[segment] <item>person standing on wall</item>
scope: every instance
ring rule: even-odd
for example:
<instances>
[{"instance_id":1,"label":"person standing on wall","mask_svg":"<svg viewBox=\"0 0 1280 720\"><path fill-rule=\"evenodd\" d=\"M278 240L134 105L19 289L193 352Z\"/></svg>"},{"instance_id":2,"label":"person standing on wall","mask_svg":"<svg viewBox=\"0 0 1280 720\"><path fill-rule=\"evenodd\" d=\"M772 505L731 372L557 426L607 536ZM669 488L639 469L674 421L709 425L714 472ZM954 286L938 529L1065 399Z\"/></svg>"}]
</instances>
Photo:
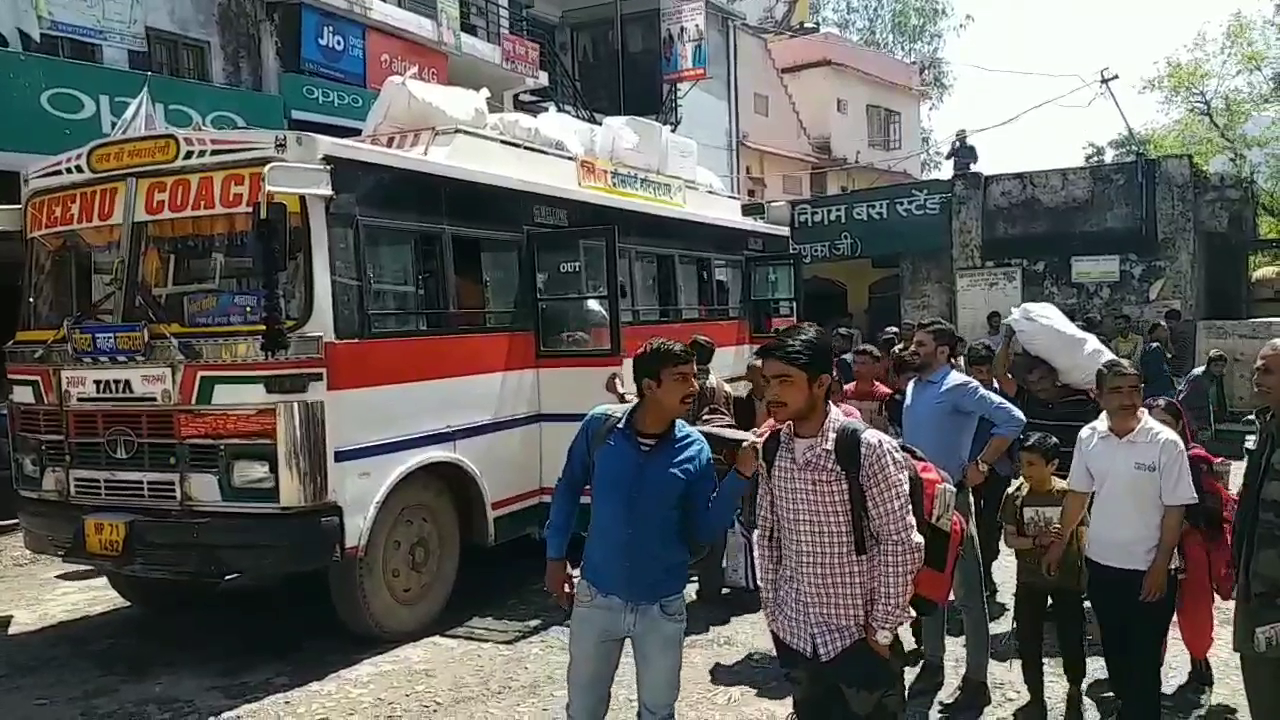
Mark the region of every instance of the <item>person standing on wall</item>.
<instances>
[{"instance_id":1,"label":"person standing on wall","mask_svg":"<svg viewBox=\"0 0 1280 720\"><path fill-rule=\"evenodd\" d=\"M915 577L923 563L924 545L912 510L910 484L913 465L894 440L871 428L860 430L861 482L866 503L867 555L856 553L849 477L836 458L835 446L846 419L830 402L833 367L830 338L817 324L803 323L785 329L755 351L763 363L769 410L779 424L777 454L761 475L755 544L762 606L781 666L788 671L793 686L792 701L796 720L896 719L905 717L904 651L897 631L907 621Z\"/></svg>"},{"instance_id":2,"label":"person standing on wall","mask_svg":"<svg viewBox=\"0 0 1280 720\"><path fill-rule=\"evenodd\" d=\"M1142 378L1137 368L1124 359L1111 359L1097 371L1096 389L1104 414L1080 432L1068 481L1069 493L1062 507L1061 536L1067 539L1081 523L1093 494L1092 517L1086 549L1087 591L1098 622L1111 688L1120 704L1120 720L1152 720L1161 716L1161 670L1165 643L1176 606L1178 582L1175 570L1175 552L1182 535L1186 508L1198 502L1184 443L1177 433L1144 410ZM1063 538L1051 544L1044 560L1046 572L1058 572L1067 544Z\"/></svg>"},{"instance_id":3,"label":"person standing on wall","mask_svg":"<svg viewBox=\"0 0 1280 720\"><path fill-rule=\"evenodd\" d=\"M917 449L957 483L955 507L969 522L955 574L955 597L961 608L965 627L966 670L957 695L946 705L951 714L980 712L992 702L986 673L989 665L989 624L983 566L969 491L985 483L992 464L1006 453L1025 425L1024 415L1005 399L984 389L976 380L953 369L951 360L959 342L953 325L940 318L930 318L918 324L911 344L918 374L907 388L903 418L903 442ZM944 682L945 612L937 612L923 619L923 648L925 660L914 683L925 689L940 689ZM972 440L982 417L994 425L985 448L970 463Z\"/></svg>"},{"instance_id":4,"label":"person standing on wall","mask_svg":"<svg viewBox=\"0 0 1280 720\"><path fill-rule=\"evenodd\" d=\"M736 464L718 487L709 443L683 420L699 394L693 350L682 343L657 337L644 344L632 360L638 399L615 422L617 407L602 406L588 414L572 442L552 498L546 530L547 556L545 587L562 607L574 606L570 624L567 715L570 720L605 720L624 641L630 639L635 660L640 720L672 719L679 691L686 612L684 592L693 547L709 544L728 528L757 465L755 447L748 443L737 453ZM575 583L565 558L582 496L588 485L592 491L592 508L580 579Z\"/></svg>"},{"instance_id":5,"label":"person standing on wall","mask_svg":"<svg viewBox=\"0 0 1280 720\"><path fill-rule=\"evenodd\" d=\"M1272 339L1261 350L1254 365L1253 386L1266 406L1255 413L1259 424L1256 446L1247 449L1247 464L1233 526L1232 545L1237 577L1234 629L1234 650L1240 654L1241 671L1251 715L1255 718L1280 718L1280 457L1278 441L1280 437L1280 339Z\"/></svg>"}]
</instances>

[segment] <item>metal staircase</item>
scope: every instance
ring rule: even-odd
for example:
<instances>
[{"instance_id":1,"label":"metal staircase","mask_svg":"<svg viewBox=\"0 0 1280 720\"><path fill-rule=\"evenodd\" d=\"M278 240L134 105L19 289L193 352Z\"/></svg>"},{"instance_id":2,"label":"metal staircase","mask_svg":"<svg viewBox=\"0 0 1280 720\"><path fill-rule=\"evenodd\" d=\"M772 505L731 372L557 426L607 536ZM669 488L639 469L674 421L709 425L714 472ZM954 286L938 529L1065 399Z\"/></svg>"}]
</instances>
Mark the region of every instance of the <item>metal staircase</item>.
<instances>
[{"instance_id":1,"label":"metal staircase","mask_svg":"<svg viewBox=\"0 0 1280 720\"><path fill-rule=\"evenodd\" d=\"M567 62L558 51L554 37L532 23L527 23L524 34L541 45L540 66L548 75L547 87L520 93L516 99L516 108L521 111L536 115L553 107L580 120L594 124L599 122L583 93Z\"/></svg>"}]
</instances>

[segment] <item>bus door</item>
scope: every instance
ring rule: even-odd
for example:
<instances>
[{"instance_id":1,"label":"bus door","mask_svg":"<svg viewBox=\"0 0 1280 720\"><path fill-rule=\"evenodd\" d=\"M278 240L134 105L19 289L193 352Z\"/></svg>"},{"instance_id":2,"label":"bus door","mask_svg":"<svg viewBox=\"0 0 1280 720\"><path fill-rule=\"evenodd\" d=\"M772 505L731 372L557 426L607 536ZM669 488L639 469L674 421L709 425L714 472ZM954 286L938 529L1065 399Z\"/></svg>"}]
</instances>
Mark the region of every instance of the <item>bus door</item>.
<instances>
[{"instance_id":1,"label":"bus door","mask_svg":"<svg viewBox=\"0 0 1280 720\"><path fill-rule=\"evenodd\" d=\"M797 322L800 316L800 305L799 279L801 275L799 255L787 253L748 256L746 263L747 307L749 325L753 338L768 336Z\"/></svg>"},{"instance_id":2,"label":"bus door","mask_svg":"<svg viewBox=\"0 0 1280 720\"><path fill-rule=\"evenodd\" d=\"M620 371L622 362L616 227L603 226L554 230L526 230L527 245L532 256L534 300L534 337L542 434L542 487L552 487L561 471L565 453L582 417L595 406L617 401L604 389L609 376Z\"/></svg>"}]
</instances>

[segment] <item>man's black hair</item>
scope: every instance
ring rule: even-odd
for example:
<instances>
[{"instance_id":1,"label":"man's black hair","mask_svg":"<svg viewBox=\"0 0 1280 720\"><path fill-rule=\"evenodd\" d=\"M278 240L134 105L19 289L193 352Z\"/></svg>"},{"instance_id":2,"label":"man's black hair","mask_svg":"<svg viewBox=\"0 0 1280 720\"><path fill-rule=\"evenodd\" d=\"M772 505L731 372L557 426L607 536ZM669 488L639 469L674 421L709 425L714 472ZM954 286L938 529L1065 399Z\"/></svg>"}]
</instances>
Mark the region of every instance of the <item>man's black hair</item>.
<instances>
[{"instance_id":1,"label":"man's black hair","mask_svg":"<svg viewBox=\"0 0 1280 720\"><path fill-rule=\"evenodd\" d=\"M956 357L960 339L953 324L939 317L932 317L924 319L915 329L916 333L924 332L929 335L936 345L947 347L952 358Z\"/></svg>"},{"instance_id":2,"label":"man's black hair","mask_svg":"<svg viewBox=\"0 0 1280 720\"><path fill-rule=\"evenodd\" d=\"M710 366L717 348L716 344L708 336L697 334L692 336L688 344L689 349L693 351L695 364L700 367L706 367Z\"/></svg>"},{"instance_id":3,"label":"man's black hair","mask_svg":"<svg viewBox=\"0 0 1280 720\"><path fill-rule=\"evenodd\" d=\"M1024 434L1019 448L1020 452L1032 454L1038 456L1047 464L1059 459L1061 445L1058 439L1048 432L1032 431Z\"/></svg>"},{"instance_id":4,"label":"man's black hair","mask_svg":"<svg viewBox=\"0 0 1280 720\"><path fill-rule=\"evenodd\" d=\"M882 361L883 355L878 347L865 343L858 346L852 350L852 354L855 358L861 356L870 358L873 362L878 363Z\"/></svg>"},{"instance_id":5,"label":"man's black hair","mask_svg":"<svg viewBox=\"0 0 1280 720\"><path fill-rule=\"evenodd\" d=\"M993 317L997 319L1003 319L1001 313L996 310L992 310L987 314L986 319L989 323Z\"/></svg>"},{"instance_id":6,"label":"man's black hair","mask_svg":"<svg viewBox=\"0 0 1280 720\"><path fill-rule=\"evenodd\" d=\"M1176 308L1171 308L1165 312L1164 317L1165 320L1171 323L1177 323L1181 321L1183 317L1182 312Z\"/></svg>"},{"instance_id":7,"label":"man's black hair","mask_svg":"<svg viewBox=\"0 0 1280 720\"><path fill-rule=\"evenodd\" d=\"M890 365L892 373L897 376L915 372L917 361L915 354L907 347L900 346L893 349L890 355Z\"/></svg>"},{"instance_id":8,"label":"man's black hair","mask_svg":"<svg viewBox=\"0 0 1280 720\"><path fill-rule=\"evenodd\" d=\"M980 339L970 344L967 349L965 355L966 365L971 368L980 367L988 367L994 365L996 351L993 345L988 341L984 339Z\"/></svg>"},{"instance_id":9,"label":"man's black hair","mask_svg":"<svg viewBox=\"0 0 1280 720\"><path fill-rule=\"evenodd\" d=\"M1206 364L1212 364L1219 363L1226 364L1229 362L1229 358L1225 352L1219 349L1213 349L1208 352Z\"/></svg>"},{"instance_id":10,"label":"man's black hair","mask_svg":"<svg viewBox=\"0 0 1280 720\"><path fill-rule=\"evenodd\" d=\"M1168 328L1165 322L1161 320L1154 320L1148 324L1146 334L1148 337L1158 329L1163 328Z\"/></svg>"},{"instance_id":11,"label":"man's black hair","mask_svg":"<svg viewBox=\"0 0 1280 720\"><path fill-rule=\"evenodd\" d=\"M785 328L758 348L754 355L762 360L773 360L803 371L810 383L816 382L822 375L833 375L834 360L831 336L815 323L803 322Z\"/></svg>"},{"instance_id":12,"label":"man's black hair","mask_svg":"<svg viewBox=\"0 0 1280 720\"><path fill-rule=\"evenodd\" d=\"M695 364L695 353L688 345L668 338L655 337L645 342L633 358L633 381L637 390L637 395L643 398L644 390L643 381L648 379L660 385L662 371L684 365Z\"/></svg>"},{"instance_id":13,"label":"man's black hair","mask_svg":"<svg viewBox=\"0 0 1280 720\"><path fill-rule=\"evenodd\" d=\"M901 342L897 334L885 333L878 338L877 345L883 355L888 356Z\"/></svg>"},{"instance_id":14,"label":"man's black hair","mask_svg":"<svg viewBox=\"0 0 1280 720\"><path fill-rule=\"evenodd\" d=\"M1130 361L1122 358L1115 358L1106 362L1096 371L1095 380L1096 389L1100 392L1105 391L1110 382L1116 379L1127 377L1137 378L1142 381L1140 370Z\"/></svg>"},{"instance_id":15,"label":"man's black hair","mask_svg":"<svg viewBox=\"0 0 1280 720\"><path fill-rule=\"evenodd\" d=\"M1129 323L1132 321L1132 317L1126 313L1120 313L1115 316L1115 321L1118 322Z\"/></svg>"}]
</instances>

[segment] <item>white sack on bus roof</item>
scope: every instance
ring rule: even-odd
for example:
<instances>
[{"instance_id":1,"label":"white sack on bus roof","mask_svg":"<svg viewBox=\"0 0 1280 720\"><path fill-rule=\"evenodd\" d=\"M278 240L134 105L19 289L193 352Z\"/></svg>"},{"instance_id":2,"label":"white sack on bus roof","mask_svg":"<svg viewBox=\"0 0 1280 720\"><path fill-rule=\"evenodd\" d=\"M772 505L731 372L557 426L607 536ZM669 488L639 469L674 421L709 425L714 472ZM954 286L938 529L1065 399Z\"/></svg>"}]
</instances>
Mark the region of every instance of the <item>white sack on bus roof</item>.
<instances>
[{"instance_id":1,"label":"white sack on bus roof","mask_svg":"<svg viewBox=\"0 0 1280 720\"><path fill-rule=\"evenodd\" d=\"M535 117L536 124L542 136L560 143L565 149L576 157L591 157L595 155L600 128L597 126L551 108Z\"/></svg>"},{"instance_id":2,"label":"white sack on bus roof","mask_svg":"<svg viewBox=\"0 0 1280 720\"><path fill-rule=\"evenodd\" d=\"M1116 357L1097 336L1083 330L1070 320L1052 303L1029 302L1012 309L1006 321L1016 332L1018 341L1027 352L1047 362L1057 370L1060 382L1082 390L1093 390L1095 383L1096 371L1106 362Z\"/></svg>"},{"instance_id":3,"label":"white sack on bus roof","mask_svg":"<svg viewBox=\"0 0 1280 720\"><path fill-rule=\"evenodd\" d=\"M533 117L525 113L515 112L490 114L485 126L486 130L523 142L545 146L545 141L540 142L540 133Z\"/></svg>"},{"instance_id":4,"label":"white sack on bus roof","mask_svg":"<svg viewBox=\"0 0 1280 720\"><path fill-rule=\"evenodd\" d=\"M696 184L708 188L718 193L727 194L728 192L722 180L713 171L699 165L696 169Z\"/></svg>"},{"instance_id":5,"label":"white sack on bus roof","mask_svg":"<svg viewBox=\"0 0 1280 720\"><path fill-rule=\"evenodd\" d=\"M650 172L658 172L663 143L663 134L664 126L651 120L630 116L611 116L603 119L598 137L597 152L598 157L611 163Z\"/></svg>"},{"instance_id":6,"label":"white sack on bus roof","mask_svg":"<svg viewBox=\"0 0 1280 720\"><path fill-rule=\"evenodd\" d=\"M680 178L690 182L697 182L698 154L698 146L696 140L677 134L664 126L659 168L661 174Z\"/></svg>"},{"instance_id":7,"label":"white sack on bus roof","mask_svg":"<svg viewBox=\"0 0 1280 720\"><path fill-rule=\"evenodd\" d=\"M362 134L369 135L421 130L451 126L484 128L489 118L488 105L490 94L486 87L479 90L431 83L418 79L412 71L408 77L393 76L387 79L366 118Z\"/></svg>"}]
</instances>

